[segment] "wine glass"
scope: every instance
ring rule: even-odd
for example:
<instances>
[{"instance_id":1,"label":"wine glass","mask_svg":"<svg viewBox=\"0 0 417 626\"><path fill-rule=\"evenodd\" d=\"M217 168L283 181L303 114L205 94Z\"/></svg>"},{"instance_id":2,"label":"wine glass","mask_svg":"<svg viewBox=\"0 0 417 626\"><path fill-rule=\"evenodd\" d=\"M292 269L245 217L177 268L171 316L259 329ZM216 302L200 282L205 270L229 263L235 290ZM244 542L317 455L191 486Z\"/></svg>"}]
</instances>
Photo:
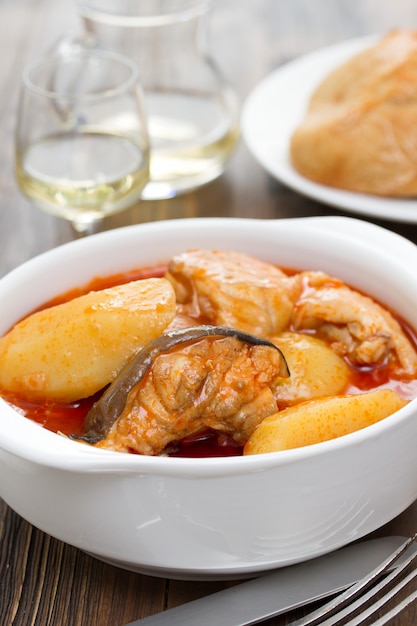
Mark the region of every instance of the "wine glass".
<instances>
[{"instance_id":1,"label":"wine glass","mask_svg":"<svg viewBox=\"0 0 417 626\"><path fill-rule=\"evenodd\" d=\"M137 201L149 178L149 141L143 105L143 95L137 67L132 60L116 53L87 47L73 46L37 59L25 69L18 110L16 133L16 178L21 190L41 209L69 220L79 237L96 231L104 216L123 210Z\"/></svg>"}]
</instances>

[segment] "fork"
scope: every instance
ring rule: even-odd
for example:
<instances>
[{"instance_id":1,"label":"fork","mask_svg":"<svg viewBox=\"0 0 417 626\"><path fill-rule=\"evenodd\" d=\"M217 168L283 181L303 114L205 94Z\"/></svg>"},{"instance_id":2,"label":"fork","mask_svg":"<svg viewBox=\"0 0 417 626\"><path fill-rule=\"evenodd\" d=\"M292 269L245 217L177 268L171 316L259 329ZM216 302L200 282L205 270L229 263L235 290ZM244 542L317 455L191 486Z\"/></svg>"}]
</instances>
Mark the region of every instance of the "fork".
<instances>
[{"instance_id":1,"label":"fork","mask_svg":"<svg viewBox=\"0 0 417 626\"><path fill-rule=\"evenodd\" d=\"M377 613L417 576L417 552L413 552L397 566L396 562L417 538L417 533L410 537L390 556L367 576L322 606L303 617L289 623L288 626L313 626L317 624L324 626L335 626L342 623L346 626L358 626ZM412 592L404 599L378 619L372 622L373 626L383 626L400 613L408 606L417 599L417 590ZM348 621L344 621L353 614L357 614Z\"/></svg>"}]
</instances>

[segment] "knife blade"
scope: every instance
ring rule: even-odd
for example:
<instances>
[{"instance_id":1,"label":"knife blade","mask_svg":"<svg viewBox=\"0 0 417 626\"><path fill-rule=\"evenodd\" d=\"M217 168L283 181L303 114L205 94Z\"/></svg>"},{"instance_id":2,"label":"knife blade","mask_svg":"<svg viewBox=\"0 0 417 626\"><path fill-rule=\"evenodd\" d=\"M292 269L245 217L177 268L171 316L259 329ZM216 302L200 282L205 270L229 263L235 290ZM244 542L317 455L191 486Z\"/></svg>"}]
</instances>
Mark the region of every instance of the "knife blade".
<instances>
[{"instance_id":1,"label":"knife blade","mask_svg":"<svg viewBox=\"0 0 417 626\"><path fill-rule=\"evenodd\" d=\"M357 542L323 556L297 564L281 568L213 594L129 623L124 626L214 626L249 626L320 599L342 591L368 574L404 543L406 537L390 536ZM403 557L417 551L417 544L412 544Z\"/></svg>"}]
</instances>

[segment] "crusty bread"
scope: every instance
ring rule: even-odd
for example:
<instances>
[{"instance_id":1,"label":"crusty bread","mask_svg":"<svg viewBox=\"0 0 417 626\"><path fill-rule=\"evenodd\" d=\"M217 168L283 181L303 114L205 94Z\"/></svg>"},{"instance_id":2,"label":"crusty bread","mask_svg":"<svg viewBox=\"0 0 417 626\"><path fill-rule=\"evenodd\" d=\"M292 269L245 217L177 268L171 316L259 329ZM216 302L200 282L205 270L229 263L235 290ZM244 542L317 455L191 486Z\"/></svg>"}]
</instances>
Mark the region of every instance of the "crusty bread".
<instances>
[{"instance_id":1,"label":"crusty bread","mask_svg":"<svg viewBox=\"0 0 417 626\"><path fill-rule=\"evenodd\" d=\"M312 95L306 116L291 138L290 155L294 167L302 175L323 185L375 195L398 197L417 196L417 31L395 29L370 48L362 52L329 74Z\"/></svg>"}]
</instances>

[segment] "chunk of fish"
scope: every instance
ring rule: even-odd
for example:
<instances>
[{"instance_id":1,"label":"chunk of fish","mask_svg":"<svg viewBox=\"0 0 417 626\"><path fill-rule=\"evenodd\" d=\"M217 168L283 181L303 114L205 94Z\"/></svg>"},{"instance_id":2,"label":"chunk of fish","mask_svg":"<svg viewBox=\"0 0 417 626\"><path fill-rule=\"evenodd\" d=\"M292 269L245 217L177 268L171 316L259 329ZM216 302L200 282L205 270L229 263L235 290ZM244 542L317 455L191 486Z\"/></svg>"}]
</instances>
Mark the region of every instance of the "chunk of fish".
<instances>
[{"instance_id":1,"label":"chunk of fish","mask_svg":"<svg viewBox=\"0 0 417 626\"><path fill-rule=\"evenodd\" d=\"M278 376L288 376L288 370L281 351L271 343L228 328L200 326L195 328L168 333L143 350L111 386L88 414L82 439L98 446L121 452L135 452L147 455L160 455L169 443L207 428L228 434L238 442L243 444L263 418L277 411L277 405L270 386Z\"/></svg>"},{"instance_id":2,"label":"chunk of fish","mask_svg":"<svg viewBox=\"0 0 417 626\"><path fill-rule=\"evenodd\" d=\"M321 272L302 272L292 279L300 284L300 294L295 302L291 322L294 330L315 329L320 337L324 337L336 352L348 358L355 365L375 365L390 361L393 368L398 374L415 375L417 371L417 354L401 327L389 311L370 298L349 287L340 280L329 276Z\"/></svg>"},{"instance_id":3,"label":"chunk of fish","mask_svg":"<svg viewBox=\"0 0 417 626\"><path fill-rule=\"evenodd\" d=\"M370 298L349 287L345 283L322 272L306 271L290 277L274 266L240 253L203 250L192 250L173 257L166 276L174 286L177 302L182 303L182 312L192 317L202 316L211 323L234 327L261 337L270 337L288 329L303 332L315 329L319 337L328 341L335 352L349 359L353 365L376 366L389 361L393 371L400 375L414 376L417 372L417 355L413 346L392 314Z\"/></svg>"},{"instance_id":4,"label":"chunk of fish","mask_svg":"<svg viewBox=\"0 0 417 626\"><path fill-rule=\"evenodd\" d=\"M264 337L284 330L288 324L293 308L293 284L283 272L274 266L241 253L199 249L188 251L173 258L169 264L166 276L171 282L175 290L177 303L181 303L184 314L202 318L209 324L226 326L238 329L260 337Z\"/></svg>"}]
</instances>

